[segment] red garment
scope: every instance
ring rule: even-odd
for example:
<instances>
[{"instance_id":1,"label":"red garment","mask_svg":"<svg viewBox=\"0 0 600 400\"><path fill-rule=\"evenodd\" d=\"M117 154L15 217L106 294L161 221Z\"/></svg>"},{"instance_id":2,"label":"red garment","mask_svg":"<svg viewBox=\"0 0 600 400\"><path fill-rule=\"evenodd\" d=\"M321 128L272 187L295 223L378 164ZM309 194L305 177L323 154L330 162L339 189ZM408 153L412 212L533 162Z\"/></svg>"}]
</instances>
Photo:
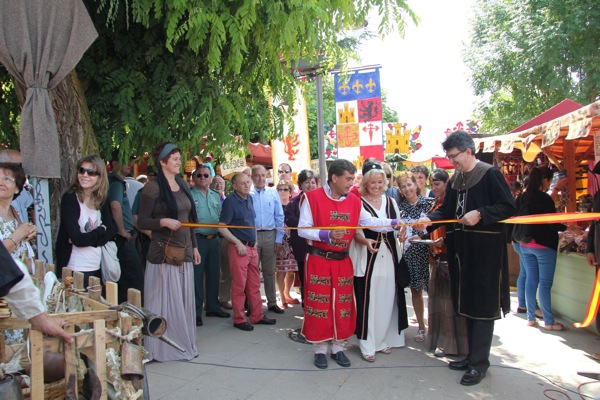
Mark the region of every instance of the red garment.
<instances>
[{"instance_id":1,"label":"red garment","mask_svg":"<svg viewBox=\"0 0 600 400\"><path fill-rule=\"evenodd\" d=\"M353 335L356 328L356 315L353 291L353 268L351 259L348 257L342 260L329 260L315 255L307 254L304 276L305 283L304 314L304 320L302 332L309 342L320 342L333 339L338 340L344 340ZM350 195L341 201L334 200L327 195L322 187L305 194L310 206L314 226L349 226L354 227L358 225L361 208L361 200L354 195ZM329 244L323 242L313 241L312 246L328 251L346 252L354 236L355 229L348 229L343 237L335 243Z\"/></svg>"},{"instance_id":2,"label":"red garment","mask_svg":"<svg viewBox=\"0 0 600 400\"><path fill-rule=\"evenodd\" d=\"M246 316L244 312L244 303L247 297L251 313L250 322L254 324L259 321L264 317L262 310L262 301L260 291L260 273L258 267L258 255L256 247L252 247L246 246L247 253L244 257L239 255L236 247L233 243L229 243L228 247L228 251L230 271L232 277L231 298L234 315L232 323L237 324L247 322Z\"/></svg>"}]
</instances>

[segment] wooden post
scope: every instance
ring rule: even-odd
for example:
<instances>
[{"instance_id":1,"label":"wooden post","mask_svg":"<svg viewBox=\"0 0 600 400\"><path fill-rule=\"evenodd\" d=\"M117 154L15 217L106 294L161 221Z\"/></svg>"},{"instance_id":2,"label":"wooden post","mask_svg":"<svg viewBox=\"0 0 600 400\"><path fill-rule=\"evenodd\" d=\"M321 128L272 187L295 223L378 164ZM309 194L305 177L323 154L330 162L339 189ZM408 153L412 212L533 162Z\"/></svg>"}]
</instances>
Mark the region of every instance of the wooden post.
<instances>
[{"instance_id":1,"label":"wooden post","mask_svg":"<svg viewBox=\"0 0 600 400\"><path fill-rule=\"evenodd\" d=\"M100 399L104 400L107 399L107 391L106 382L107 378L106 357L106 322L102 319L94 320L94 342L95 364L95 370L101 385L101 390Z\"/></svg>"},{"instance_id":2,"label":"wooden post","mask_svg":"<svg viewBox=\"0 0 600 400\"><path fill-rule=\"evenodd\" d=\"M576 178L576 170L579 166L576 163L574 151L574 141L570 140L563 140L563 152L564 156L563 165L567 172L567 180L568 178L567 186L569 194L569 200L566 211L570 212L577 211L577 207L576 203L577 199L577 193L576 189L577 185Z\"/></svg>"},{"instance_id":3,"label":"wooden post","mask_svg":"<svg viewBox=\"0 0 600 400\"><path fill-rule=\"evenodd\" d=\"M35 279L38 279L39 282L43 282L45 273L45 264L43 260L34 260L35 272Z\"/></svg>"},{"instance_id":4,"label":"wooden post","mask_svg":"<svg viewBox=\"0 0 600 400\"><path fill-rule=\"evenodd\" d=\"M84 289L84 274L81 272L74 272L73 276L74 278L74 285L73 285L75 289Z\"/></svg>"},{"instance_id":5,"label":"wooden post","mask_svg":"<svg viewBox=\"0 0 600 400\"><path fill-rule=\"evenodd\" d=\"M66 399L71 400L71 399L76 400L78 395L77 369L78 365L77 352L76 353L77 338L71 344L64 342L65 372L65 376L66 388L65 386ZM64 330L71 334L74 332L74 327L73 323L68 325L65 325ZM43 369L43 363L40 364Z\"/></svg>"},{"instance_id":6,"label":"wooden post","mask_svg":"<svg viewBox=\"0 0 600 400\"><path fill-rule=\"evenodd\" d=\"M33 400L44 399L44 381L43 358L44 349L43 336L42 332L31 329L29 333L30 337L31 349L31 398Z\"/></svg>"},{"instance_id":7,"label":"wooden post","mask_svg":"<svg viewBox=\"0 0 600 400\"><path fill-rule=\"evenodd\" d=\"M138 290L133 288L129 288L128 291L128 302L139 308L141 308L142 304L141 299L141 292Z\"/></svg>"},{"instance_id":8,"label":"wooden post","mask_svg":"<svg viewBox=\"0 0 600 400\"><path fill-rule=\"evenodd\" d=\"M107 302L111 305L117 305L118 303L118 286L116 283L112 282L106 282L106 298Z\"/></svg>"},{"instance_id":9,"label":"wooden post","mask_svg":"<svg viewBox=\"0 0 600 400\"><path fill-rule=\"evenodd\" d=\"M91 276L89 279L88 295L90 299L97 301L100 301L101 295L102 290L101 279L97 277Z\"/></svg>"}]
</instances>

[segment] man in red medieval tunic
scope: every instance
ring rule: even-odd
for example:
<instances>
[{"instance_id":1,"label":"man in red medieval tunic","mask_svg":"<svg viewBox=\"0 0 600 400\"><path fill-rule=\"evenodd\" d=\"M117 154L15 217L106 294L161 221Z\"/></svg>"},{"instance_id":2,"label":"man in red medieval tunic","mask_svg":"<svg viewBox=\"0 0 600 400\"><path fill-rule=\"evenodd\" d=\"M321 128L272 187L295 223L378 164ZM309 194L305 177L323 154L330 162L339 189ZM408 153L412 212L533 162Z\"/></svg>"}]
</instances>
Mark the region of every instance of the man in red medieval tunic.
<instances>
[{"instance_id":1,"label":"man in red medieval tunic","mask_svg":"<svg viewBox=\"0 0 600 400\"><path fill-rule=\"evenodd\" d=\"M350 367L350 362L344 353L345 340L354 334L356 326L356 317L353 293L353 266L347 250L354 236L356 226L381 226L374 231L392 231L397 224L396 220L374 218L364 210L358 197L349 193L354 181L355 166L347 160L338 159L333 162L328 171L328 182L322 187L303 194L300 209L299 227L342 226L346 229L300 229L298 234L308 240L306 266L303 279L305 283L304 320L302 331L307 340L313 344L315 354L314 363L317 368L327 368L326 353L331 342L331 356L341 367Z\"/></svg>"}]
</instances>

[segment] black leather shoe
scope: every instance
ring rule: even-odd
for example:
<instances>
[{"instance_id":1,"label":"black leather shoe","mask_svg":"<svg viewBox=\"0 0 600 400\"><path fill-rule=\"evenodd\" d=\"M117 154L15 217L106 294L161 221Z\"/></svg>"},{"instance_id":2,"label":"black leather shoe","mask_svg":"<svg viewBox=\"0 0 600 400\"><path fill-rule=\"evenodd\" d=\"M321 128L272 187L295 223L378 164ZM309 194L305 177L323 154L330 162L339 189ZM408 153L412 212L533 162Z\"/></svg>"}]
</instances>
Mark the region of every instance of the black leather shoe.
<instances>
[{"instance_id":1,"label":"black leather shoe","mask_svg":"<svg viewBox=\"0 0 600 400\"><path fill-rule=\"evenodd\" d=\"M278 314L284 314L284 310L278 306L277 305L273 305L273 306L268 307L268 310Z\"/></svg>"},{"instance_id":2,"label":"black leather shoe","mask_svg":"<svg viewBox=\"0 0 600 400\"><path fill-rule=\"evenodd\" d=\"M230 317L230 314L226 312L220 310L218 311L210 312L206 312L206 316L209 317L228 318Z\"/></svg>"},{"instance_id":3,"label":"black leather shoe","mask_svg":"<svg viewBox=\"0 0 600 400\"><path fill-rule=\"evenodd\" d=\"M460 382L461 385L469 386L478 384L485 378L486 374L485 372L480 372L474 369L470 369L469 371L465 372Z\"/></svg>"},{"instance_id":4,"label":"black leather shoe","mask_svg":"<svg viewBox=\"0 0 600 400\"><path fill-rule=\"evenodd\" d=\"M465 371L469 369L469 364L470 360L468 358L458 361L452 361L448 363L448 367L452 370L463 370Z\"/></svg>"},{"instance_id":5,"label":"black leather shoe","mask_svg":"<svg viewBox=\"0 0 600 400\"><path fill-rule=\"evenodd\" d=\"M266 317L265 315L261 320L258 321L253 323L254 325L258 324L273 325L276 323L276 319Z\"/></svg>"},{"instance_id":6,"label":"black leather shoe","mask_svg":"<svg viewBox=\"0 0 600 400\"><path fill-rule=\"evenodd\" d=\"M346 356L343 351L333 354L331 354L331 358L335 360L338 364L339 365L343 367L350 367L351 363L349 359Z\"/></svg>"},{"instance_id":7,"label":"black leather shoe","mask_svg":"<svg viewBox=\"0 0 600 400\"><path fill-rule=\"evenodd\" d=\"M198 327L203 326L203 321L201 317L197 317L196 320L196 326Z\"/></svg>"},{"instance_id":8,"label":"black leather shoe","mask_svg":"<svg viewBox=\"0 0 600 400\"><path fill-rule=\"evenodd\" d=\"M324 354L319 353L314 355L314 365L318 368L322 369L326 369L328 367L328 363L326 357L326 355Z\"/></svg>"},{"instance_id":9,"label":"black leather shoe","mask_svg":"<svg viewBox=\"0 0 600 400\"><path fill-rule=\"evenodd\" d=\"M244 331L250 331L254 330L254 326L247 322L242 322L244 323L235 324L234 322L234 327Z\"/></svg>"}]
</instances>

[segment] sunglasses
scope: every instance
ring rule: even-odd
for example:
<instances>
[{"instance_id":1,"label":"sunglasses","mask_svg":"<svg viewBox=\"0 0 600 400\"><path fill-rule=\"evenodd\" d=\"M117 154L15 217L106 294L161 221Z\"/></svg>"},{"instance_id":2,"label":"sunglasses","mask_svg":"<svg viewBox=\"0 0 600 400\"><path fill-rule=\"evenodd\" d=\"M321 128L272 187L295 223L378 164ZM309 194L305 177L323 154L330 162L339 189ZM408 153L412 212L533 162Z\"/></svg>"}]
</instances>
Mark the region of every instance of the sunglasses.
<instances>
[{"instance_id":1,"label":"sunglasses","mask_svg":"<svg viewBox=\"0 0 600 400\"><path fill-rule=\"evenodd\" d=\"M212 175L205 173L197 173L196 176L198 178L203 178L201 177L208 178Z\"/></svg>"},{"instance_id":2,"label":"sunglasses","mask_svg":"<svg viewBox=\"0 0 600 400\"><path fill-rule=\"evenodd\" d=\"M85 167L81 167L78 169L78 173L81 175L83 175L87 173L88 176L92 177L99 176L100 174L100 172L96 170L84 168Z\"/></svg>"},{"instance_id":3,"label":"sunglasses","mask_svg":"<svg viewBox=\"0 0 600 400\"><path fill-rule=\"evenodd\" d=\"M292 172L289 170L278 170L278 173L280 174L287 173L285 174Z\"/></svg>"},{"instance_id":4,"label":"sunglasses","mask_svg":"<svg viewBox=\"0 0 600 400\"><path fill-rule=\"evenodd\" d=\"M276 190L281 191L286 191L286 192L290 190L289 188L279 188Z\"/></svg>"}]
</instances>

